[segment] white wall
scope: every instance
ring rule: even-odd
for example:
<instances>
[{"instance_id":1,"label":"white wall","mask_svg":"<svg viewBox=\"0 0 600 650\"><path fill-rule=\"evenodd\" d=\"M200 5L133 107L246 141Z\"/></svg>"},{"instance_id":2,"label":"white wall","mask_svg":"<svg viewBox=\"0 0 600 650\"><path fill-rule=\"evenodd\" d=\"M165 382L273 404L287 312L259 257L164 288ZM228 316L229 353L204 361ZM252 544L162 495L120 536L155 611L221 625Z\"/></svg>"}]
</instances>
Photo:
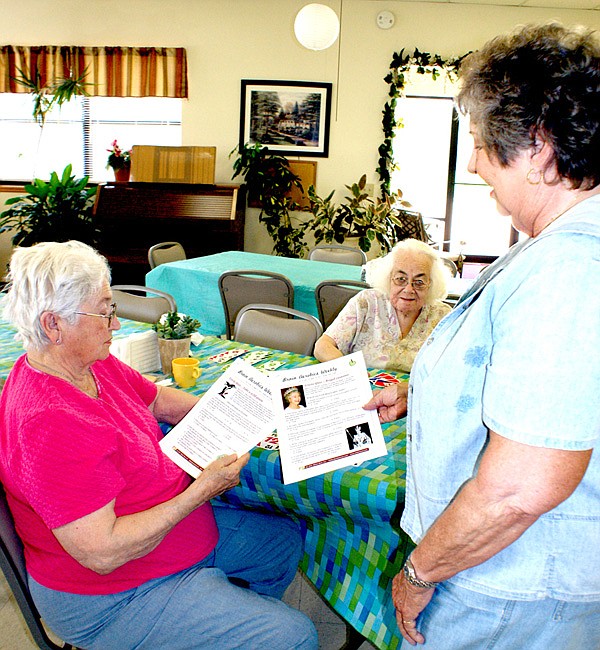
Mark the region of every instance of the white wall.
<instances>
[{"instance_id":1,"label":"white wall","mask_svg":"<svg viewBox=\"0 0 600 650\"><path fill-rule=\"evenodd\" d=\"M344 194L343 187L367 173L369 182L377 182L377 149L382 140L381 111L389 89L383 80L394 51L418 49L450 58L480 47L487 39L518 24L558 19L567 24L581 23L600 30L600 12L573 10L404 2L396 0L320 0L342 14L341 40L325 52L311 52L299 46L292 31L295 14L309 0L124 0L23 0L3 3L2 22L3 41L7 44L37 44L185 46L188 56L190 96L183 109L183 145L217 145L217 182L230 182L232 170L228 155L237 143L239 130L240 79L323 81L334 84L329 158L318 159L317 190L322 196L335 188L338 201ZM268 253L272 245L256 221L256 210L247 210L246 249ZM391 9L397 18L392 30L380 30L374 21L378 11Z\"/></svg>"}]
</instances>

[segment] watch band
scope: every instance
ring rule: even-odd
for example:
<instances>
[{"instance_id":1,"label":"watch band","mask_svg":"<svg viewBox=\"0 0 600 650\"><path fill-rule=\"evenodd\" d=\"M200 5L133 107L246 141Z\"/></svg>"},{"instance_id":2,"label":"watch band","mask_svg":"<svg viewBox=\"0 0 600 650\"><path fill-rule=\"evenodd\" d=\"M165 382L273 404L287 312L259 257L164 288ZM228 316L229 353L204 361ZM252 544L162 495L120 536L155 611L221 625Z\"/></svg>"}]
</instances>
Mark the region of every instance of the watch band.
<instances>
[{"instance_id":1,"label":"watch band","mask_svg":"<svg viewBox=\"0 0 600 650\"><path fill-rule=\"evenodd\" d=\"M403 572L407 580L411 585L419 587L429 589L434 588L440 583L430 581L422 580L417 577L416 572L414 566L411 561L409 556L406 560L403 568Z\"/></svg>"}]
</instances>

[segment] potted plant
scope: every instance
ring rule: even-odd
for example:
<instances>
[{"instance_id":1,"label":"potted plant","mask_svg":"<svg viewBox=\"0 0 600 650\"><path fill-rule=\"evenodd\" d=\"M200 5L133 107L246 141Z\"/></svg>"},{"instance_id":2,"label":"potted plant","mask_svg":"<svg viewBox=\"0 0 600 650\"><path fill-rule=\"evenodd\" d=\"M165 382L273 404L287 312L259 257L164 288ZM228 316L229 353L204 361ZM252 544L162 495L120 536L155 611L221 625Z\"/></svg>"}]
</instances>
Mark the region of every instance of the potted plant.
<instances>
[{"instance_id":1,"label":"potted plant","mask_svg":"<svg viewBox=\"0 0 600 650\"><path fill-rule=\"evenodd\" d=\"M77 78L70 76L49 85L42 84L42 76L36 67L30 77L19 69L20 76L15 78L16 82L28 89L33 98L33 117L43 131L47 115L55 105L61 107L64 103L68 102L75 96L90 96L85 87L87 84L83 81L87 73L87 69Z\"/></svg>"},{"instance_id":2,"label":"potted plant","mask_svg":"<svg viewBox=\"0 0 600 650\"><path fill-rule=\"evenodd\" d=\"M171 374L172 370L172 360L175 358L188 357L190 352L191 335L199 329L201 324L198 320L179 312L169 312L162 315L158 322L152 325L153 330L157 332L162 371L166 375Z\"/></svg>"},{"instance_id":3,"label":"potted plant","mask_svg":"<svg viewBox=\"0 0 600 650\"><path fill-rule=\"evenodd\" d=\"M240 151L237 146L230 154L239 153L233 164L233 179L239 175L243 176L248 189L248 204L260 208L259 221L265 224L268 233L274 241L274 251L277 255L298 258L309 248L304 240L305 224L294 225L291 213L300 208L290 197L291 188L296 187L302 190L299 177L292 172L286 158L269 152L268 148L258 144L252 145L246 143Z\"/></svg>"},{"instance_id":4,"label":"potted plant","mask_svg":"<svg viewBox=\"0 0 600 650\"><path fill-rule=\"evenodd\" d=\"M8 230L15 233L12 239L13 245L28 246L44 241L66 241L74 239L93 245L97 242L98 232L93 220L92 212L96 187L88 187L88 176L76 179L72 173L72 165L67 165L60 177L53 171L48 182L36 178L24 187L28 194L8 199L5 204L11 207L0 214L0 231Z\"/></svg>"},{"instance_id":5,"label":"potted plant","mask_svg":"<svg viewBox=\"0 0 600 650\"><path fill-rule=\"evenodd\" d=\"M128 182L130 177L131 163L131 150L124 150L119 147L116 139L111 143L111 148L106 150L109 152L106 168L112 168L117 182Z\"/></svg>"},{"instance_id":6,"label":"potted plant","mask_svg":"<svg viewBox=\"0 0 600 650\"><path fill-rule=\"evenodd\" d=\"M316 244L323 242L330 243L334 241L341 244L351 238L357 238L358 247L366 253L370 251L374 242L378 242L383 253L387 253L399 239L397 230L402 228L401 214L404 208L410 207L410 203L404 201L400 190L391 195L387 195L382 199L373 199L365 192L366 174L356 183L344 186L350 191L350 195L345 197L346 202L337 206L332 201L334 190L324 199L317 195L314 186L309 186L308 193L313 218L307 225L307 229L313 232Z\"/></svg>"}]
</instances>

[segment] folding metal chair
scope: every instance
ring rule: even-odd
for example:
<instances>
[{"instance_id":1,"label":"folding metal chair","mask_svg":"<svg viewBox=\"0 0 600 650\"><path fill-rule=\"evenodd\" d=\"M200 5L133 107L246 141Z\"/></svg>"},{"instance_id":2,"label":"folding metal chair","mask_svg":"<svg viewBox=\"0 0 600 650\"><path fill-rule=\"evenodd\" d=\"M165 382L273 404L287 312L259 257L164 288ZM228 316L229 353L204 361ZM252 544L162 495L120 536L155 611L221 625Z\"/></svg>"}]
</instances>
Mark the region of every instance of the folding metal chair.
<instances>
[{"instance_id":1,"label":"folding metal chair","mask_svg":"<svg viewBox=\"0 0 600 650\"><path fill-rule=\"evenodd\" d=\"M294 300L294 289L290 280L284 275L267 271L257 270L238 270L224 272L219 279L218 284L225 315L227 339L232 338L237 315L241 308L252 303L268 303L292 308Z\"/></svg>"},{"instance_id":2,"label":"folding metal chair","mask_svg":"<svg viewBox=\"0 0 600 650\"><path fill-rule=\"evenodd\" d=\"M234 333L234 340L264 347L312 356L316 340L324 333L320 322L313 316L297 310L272 304L248 304L240 310L236 319ZM289 319L284 321L273 312L278 312Z\"/></svg>"},{"instance_id":3,"label":"folding metal chair","mask_svg":"<svg viewBox=\"0 0 600 650\"><path fill-rule=\"evenodd\" d=\"M361 281L343 280L326 280L317 285L315 289L315 297L320 321L325 330L333 322L341 310L346 304L348 300L362 290L370 288L369 284Z\"/></svg>"},{"instance_id":4,"label":"folding metal chair","mask_svg":"<svg viewBox=\"0 0 600 650\"><path fill-rule=\"evenodd\" d=\"M12 515L9 509L4 489L0 484L0 567L13 593L17 603L28 627L37 645L43 650L74 650L74 646L67 644L59 645L50 638L44 626L40 615L31 596L28 584L23 547L21 540L16 531Z\"/></svg>"},{"instance_id":5,"label":"folding metal chair","mask_svg":"<svg viewBox=\"0 0 600 650\"><path fill-rule=\"evenodd\" d=\"M367 262L367 258L365 253L361 249L343 245L335 244L322 244L316 246L310 250L308 257L309 260L330 262L349 265L361 266Z\"/></svg>"},{"instance_id":6,"label":"folding metal chair","mask_svg":"<svg viewBox=\"0 0 600 650\"><path fill-rule=\"evenodd\" d=\"M164 313L177 310L176 302L172 296L165 292L140 285L112 285L113 300L117 305L116 316L148 323L156 323Z\"/></svg>"},{"instance_id":7,"label":"folding metal chair","mask_svg":"<svg viewBox=\"0 0 600 650\"><path fill-rule=\"evenodd\" d=\"M161 264L182 260L186 260L186 254L182 245L177 242L162 242L152 246L148 252L148 261L151 269L152 269Z\"/></svg>"},{"instance_id":8,"label":"folding metal chair","mask_svg":"<svg viewBox=\"0 0 600 650\"><path fill-rule=\"evenodd\" d=\"M448 269L453 277L456 277L458 273L458 269L457 266L454 261L446 257L441 256L441 258L444 264Z\"/></svg>"}]
</instances>

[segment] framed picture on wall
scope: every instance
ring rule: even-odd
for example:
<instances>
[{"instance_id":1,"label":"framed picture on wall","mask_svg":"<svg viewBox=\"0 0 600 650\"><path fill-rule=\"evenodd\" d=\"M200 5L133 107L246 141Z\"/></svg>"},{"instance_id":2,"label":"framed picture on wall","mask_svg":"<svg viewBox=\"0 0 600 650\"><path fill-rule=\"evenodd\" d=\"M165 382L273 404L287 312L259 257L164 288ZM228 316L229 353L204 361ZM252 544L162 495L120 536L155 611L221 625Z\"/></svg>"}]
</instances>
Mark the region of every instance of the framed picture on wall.
<instances>
[{"instance_id":1,"label":"framed picture on wall","mask_svg":"<svg viewBox=\"0 0 600 650\"><path fill-rule=\"evenodd\" d=\"M241 80L241 91L240 148L247 144L261 144L268 147L270 151L281 155L321 157L328 157L332 83L260 80Z\"/></svg>"}]
</instances>

